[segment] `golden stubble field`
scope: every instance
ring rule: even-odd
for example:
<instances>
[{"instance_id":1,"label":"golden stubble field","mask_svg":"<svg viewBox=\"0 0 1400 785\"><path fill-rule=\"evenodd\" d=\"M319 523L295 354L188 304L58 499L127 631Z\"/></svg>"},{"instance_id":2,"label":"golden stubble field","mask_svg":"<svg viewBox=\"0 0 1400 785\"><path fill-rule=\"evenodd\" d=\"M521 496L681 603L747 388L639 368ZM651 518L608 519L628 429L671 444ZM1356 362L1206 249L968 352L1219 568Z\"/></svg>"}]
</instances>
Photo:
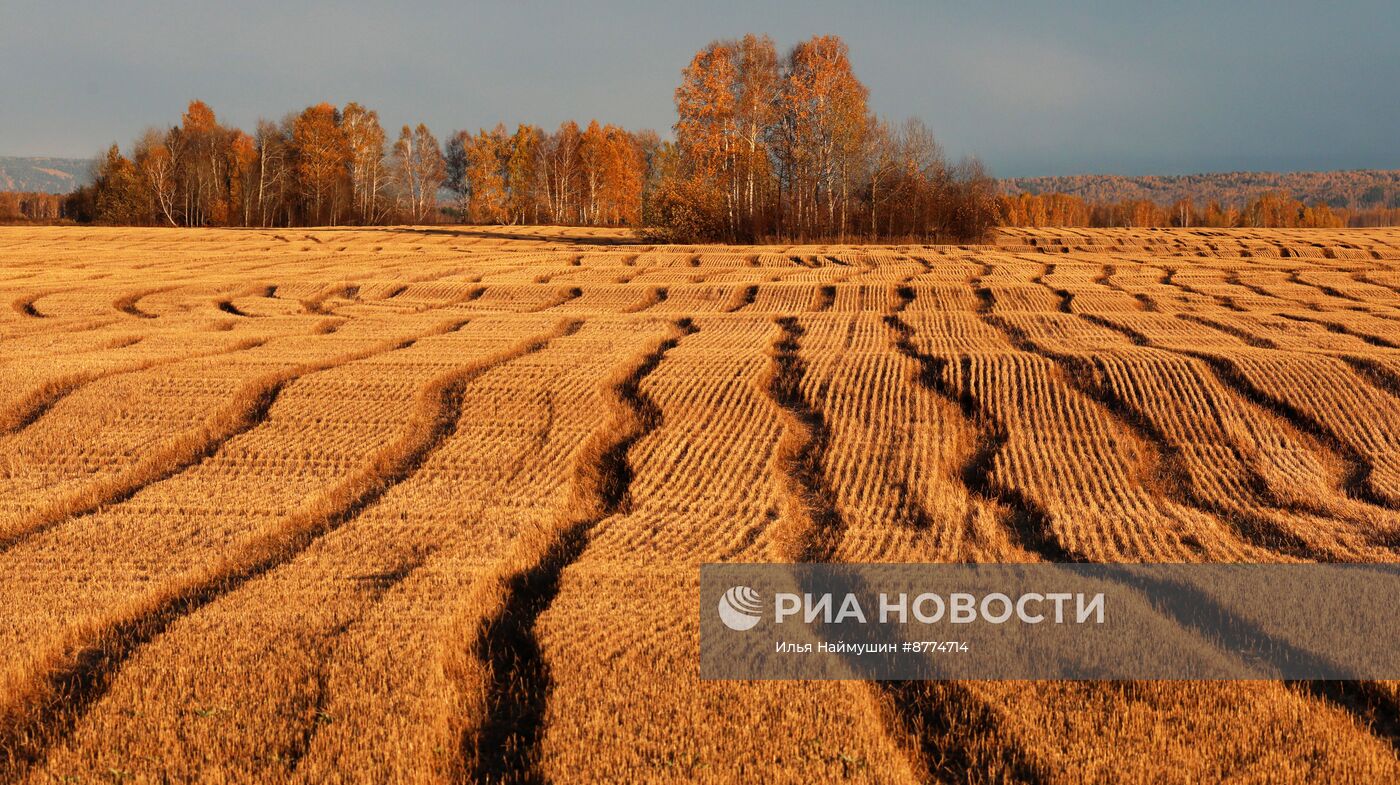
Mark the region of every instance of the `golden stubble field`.
<instances>
[{"instance_id":1,"label":"golden stubble field","mask_svg":"<svg viewBox=\"0 0 1400 785\"><path fill-rule=\"evenodd\" d=\"M698 564L719 561L1395 561L1400 529L1400 230L1010 230L985 247L680 247L633 245L620 233L588 229L214 230L0 228L0 780L22 782L968 782L1394 781L1400 774L1400 699L1391 683L715 683L698 681Z\"/></svg>"}]
</instances>

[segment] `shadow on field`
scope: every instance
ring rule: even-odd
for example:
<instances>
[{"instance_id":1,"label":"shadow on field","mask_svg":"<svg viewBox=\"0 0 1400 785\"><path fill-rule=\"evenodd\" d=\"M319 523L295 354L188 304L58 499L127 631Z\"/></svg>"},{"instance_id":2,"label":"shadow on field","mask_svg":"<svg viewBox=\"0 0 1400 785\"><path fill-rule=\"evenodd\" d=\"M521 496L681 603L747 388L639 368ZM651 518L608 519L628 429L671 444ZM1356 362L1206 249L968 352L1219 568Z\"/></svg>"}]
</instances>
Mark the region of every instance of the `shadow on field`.
<instances>
[{"instance_id":1,"label":"shadow on field","mask_svg":"<svg viewBox=\"0 0 1400 785\"><path fill-rule=\"evenodd\" d=\"M417 235L545 242L563 242L587 245L616 246L645 244L640 238L622 233L602 236L591 234L589 227L550 227L559 230L558 233L531 232L529 228L495 227L375 227L380 231Z\"/></svg>"}]
</instances>

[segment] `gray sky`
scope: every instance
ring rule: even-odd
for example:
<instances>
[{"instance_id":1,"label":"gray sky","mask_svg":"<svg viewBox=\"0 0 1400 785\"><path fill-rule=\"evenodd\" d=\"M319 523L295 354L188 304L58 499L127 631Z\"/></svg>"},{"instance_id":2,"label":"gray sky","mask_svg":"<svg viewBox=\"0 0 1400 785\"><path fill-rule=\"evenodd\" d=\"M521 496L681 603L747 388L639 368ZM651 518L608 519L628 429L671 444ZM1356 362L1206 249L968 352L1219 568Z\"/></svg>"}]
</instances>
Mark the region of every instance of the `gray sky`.
<instances>
[{"instance_id":1,"label":"gray sky","mask_svg":"<svg viewBox=\"0 0 1400 785\"><path fill-rule=\"evenodd\" d=\"M1142 174L1252 169L1400 168L1400 8L1394 0L1329 4L1283 2L1173 3L689 2L598 0L591 2L370 2L86 0L0 1L0 154L88 157L115 140L125 147L145 125L173 125L190 97L208 101L223 121L250 128L259 116L273 118L322 100L362 103L377 110L392 135L402 123L425 121L441 138L454 129L526 121L553 127L566 118L597 119L666 133L674 120L673 91L690 56L711 39L766 31L782 50L813 33L836 33L848 41L857 75L870 87L873 110L896 119L913 114L927 121L952 155L976 153L1001 177L1098 172Z\"/></svg>"}]
</instances>

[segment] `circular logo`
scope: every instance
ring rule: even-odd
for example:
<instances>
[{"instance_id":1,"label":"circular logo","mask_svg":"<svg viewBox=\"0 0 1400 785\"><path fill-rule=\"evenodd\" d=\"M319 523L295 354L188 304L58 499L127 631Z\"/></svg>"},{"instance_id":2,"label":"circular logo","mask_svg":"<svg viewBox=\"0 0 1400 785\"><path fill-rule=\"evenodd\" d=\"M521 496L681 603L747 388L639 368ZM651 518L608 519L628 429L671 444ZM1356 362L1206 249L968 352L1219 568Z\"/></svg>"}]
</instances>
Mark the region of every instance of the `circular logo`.
<instances>
[{"instance_id":1,"label":"circular logo","mask_svg":"<svg viewBox=\"0 0 1400 785\"><path fill-rule=\"evenodd\" d=\"M729 628L738 631L746 631L757 625L761 619L761 603L759 593L748 586L736 586L731 588L722 595L718 605L718 611L721 621Z\"/></svg>"}]
</instances>

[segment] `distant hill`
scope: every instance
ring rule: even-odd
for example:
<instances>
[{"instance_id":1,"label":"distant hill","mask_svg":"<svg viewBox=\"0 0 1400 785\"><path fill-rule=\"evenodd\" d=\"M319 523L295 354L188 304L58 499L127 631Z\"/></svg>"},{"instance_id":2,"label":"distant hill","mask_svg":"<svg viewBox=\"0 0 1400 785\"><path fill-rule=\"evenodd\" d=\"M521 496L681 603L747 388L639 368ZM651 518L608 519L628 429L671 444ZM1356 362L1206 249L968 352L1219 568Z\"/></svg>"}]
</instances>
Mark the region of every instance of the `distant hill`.
<instances>
[{"instance_id":1,"label":"distant hill","mask_svg":"<svg viewBox=\"0 0 1400 785\"><path fill-rule=\"evenodd\" d=\"M1254 172L1213 173L1174 176L1077 175L1073 176L1005 179L1000 182L1004 191L1013 194L1024 192L1035 194L1057 192L1078 196L1089 202L1116 202L1145 199L1161 204L1170 204L1181 198L1192 198L1199 207L1214 199L1224 206L1239 206L1265 190L1281 190L1307 203L1324 202L1335 208L1400 208L1400 170L1351 170L1347 171L1282 173Z\"/></svg>"},{"instance_id":2,"label":"distant hill","mask_svg":"<svg viewBox=\"0 0 1400 785\"><path fill-rule=\"evenodd\" d=\"M92 160L42 157L12 157L0 156L0 191L40 192L60 194L69 192L89 182Z\"/></svg>"}]
</instances>

